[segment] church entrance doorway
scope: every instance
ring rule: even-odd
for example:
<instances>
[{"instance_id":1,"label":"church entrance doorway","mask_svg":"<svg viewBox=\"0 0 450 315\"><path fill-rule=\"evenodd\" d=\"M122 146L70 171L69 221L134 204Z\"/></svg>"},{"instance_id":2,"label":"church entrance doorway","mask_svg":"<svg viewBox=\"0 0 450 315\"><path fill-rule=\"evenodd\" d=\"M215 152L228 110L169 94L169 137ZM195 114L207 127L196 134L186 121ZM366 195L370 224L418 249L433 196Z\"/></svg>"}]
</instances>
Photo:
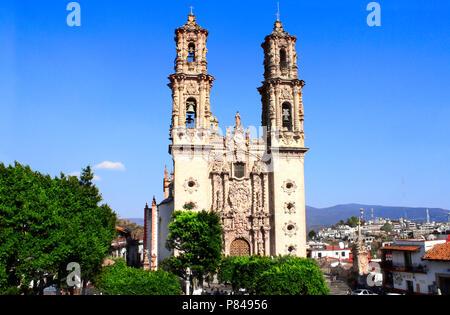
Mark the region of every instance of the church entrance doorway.
<instances>
[{"instance_id":1,"label":"church entrance doorway","mask_svg":"<svg viewBox=\"0 0 450 315\"><path fill-rule=\"evenodd\" d=\"M250 246L248 242L246 240L242 239L237 239L233 241L230 246L230 256L250 256Z\"/></svg>"}]
</instances>

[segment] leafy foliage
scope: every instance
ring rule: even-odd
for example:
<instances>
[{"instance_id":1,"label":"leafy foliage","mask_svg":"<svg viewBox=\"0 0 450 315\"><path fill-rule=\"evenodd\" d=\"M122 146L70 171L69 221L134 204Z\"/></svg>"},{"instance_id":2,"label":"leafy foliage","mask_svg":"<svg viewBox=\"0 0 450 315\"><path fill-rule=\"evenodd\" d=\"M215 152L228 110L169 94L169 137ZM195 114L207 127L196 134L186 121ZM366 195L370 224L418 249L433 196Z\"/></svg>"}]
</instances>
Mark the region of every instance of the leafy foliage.
<instances>
[{"instance_id":1,"label":"leafy foliage","mask_svg":"<svg viewBox=\"0 0 450 315\"><path fill-rule=\"evenodd\" d=\"M313 230L311 230L308 234L308 238L311 239L315 239L315 238L317 235L315 231Z\"/></svg>"},{"instance_id":2,"label":"leafy foliage","mask_svg":"<svg viewBox=\"0 0 450 315\"><path fill-rule=\"evenodd\" d=\"M245 288L248 292L260 295L304 295L327 294L328 290L323 276L316 262L310 259L287 256L279 256L273 259L268 257L254 256L243 256L241 257L227 257L223 259L219 269L218 275L219 281L231 283L235 293L240 288Z\"/></svg>"},{"instance_id":3,"label":"leafy foliage","mask_svg":"<svg viewBox=\"0 0 450 315\"><path fill-rule=\"evenodd\" d=\"M115 264L103 268L102 272L95 278L95 287L104 294L109 295L177 295L181 294L181 287L178 278L173 274L162 270L154 271L150 271L128 267L124 259L119 258L114 260Z\"/></svg>"},{"instance_id":4,"label":"leafy foliage","mask_svg":"<svg viewBox=\"0 0 450 315\"><path fill-rule=\"evenodd\" d=\"M323 275L315 261L310 259L293 257L287 259L282 263L271 268L270 270L263 272L256 282L256 294L261 295L327 295L329 292Z\"/></svg>"},{"instance_id":5,"label":"leafy foliage","mask_svg":"<svg viewBox=\"0 0 450 315\"><path fill-rule=\"evenodd\" d=\"M14 167L0 164L0 294L42 294L45 287L53 285L61 288L69 272L65 269L70 262L80 263L82 276L85 282L98 272L114 237L116 216L108 205L99 205L102 199L97 188L92 183L93 175L89 166L84 170L80 178L62 176L53 178L33 171L27 166L16 163Z\"/></svg>"},{"instance_id":6,"label":"leafy foliage","mask_svg":"<svg viewBox=\"0 0 450 315\"><path fill-rule=\"evenodd\" d=\"M218 277L219 281L231 283L234 291L237 292L241 288L245 288L250 292L254 292L257 278L265 271L271 268L276 263L270 257L252 256L231 256L223 258L219 268Z\"/></svg>"},{"instance_id":7,"label":"leafy foliage","mask_svg":"<svg viewBox=\"0 0 450 315\"><path fill-rule=\"evenodd\" d=\"M386 231L384 232L390 233L392 230L392 225L388 223L385 223L381 228L381 230Z\"/></svg>"},{"instance_id":8,"label":"leafy foliage","mask_svg":"<svg viewBox=\"0 0 450 315\"><path fill-rule=\"evenodd\" d=\"M186 273L188 267L196 279L202 280L205 275L215 273L221 259L223 242L223 229L221 225L220 218L217 213L203 211L199 212L185 211L175 211L172 216L172 221L169 225L170 232L165 246L170 250L177 250L177 255L171 257L163 263L164 266L179 276L186 279Z\"/></svg>"}]
</instances>

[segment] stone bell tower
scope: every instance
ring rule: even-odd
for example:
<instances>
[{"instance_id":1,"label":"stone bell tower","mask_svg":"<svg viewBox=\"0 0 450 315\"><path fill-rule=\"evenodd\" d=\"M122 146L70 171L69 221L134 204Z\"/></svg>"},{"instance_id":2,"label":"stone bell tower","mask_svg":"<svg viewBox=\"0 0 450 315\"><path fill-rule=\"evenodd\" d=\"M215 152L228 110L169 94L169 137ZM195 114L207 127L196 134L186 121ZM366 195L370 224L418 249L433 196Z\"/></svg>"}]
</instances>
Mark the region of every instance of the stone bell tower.
<instances>
[{"instance_id":1,"label":"stone bell tower","mask_svg":"<svg viewBox=\"0 0 450 315\"><path fill-rule=\"evenodd\" d=\"M175 30L176 53L175 66L175 73L169 77L173 103L171 128L170 133L172 142L168 152L172 154L174 165L174 190L177 192L174 197L174 210L182 210L185 203L194 203L197 210L208 209L210 202L205 196L209 196L208 183L208 163L207 158L211 149L209 142L214 129L218 126L217 120L212 114L210 108L210 90L214 80L213 76L207 74L207 41L208 31L200 27L196 22L195 16L191 13L186 24Z\"/></svg>"},{"instance_id":2,"label":"stone bell tower","mask_svg":"<svg viewBox=\"0 0 450 315\"><path fill-rule=\"evenodd\" d=\"M297 55L295 47L297 37L288 34L284 29L281 22L277 19L272 33L266 37L262 45L265 57L264 64L265 68L263 86L258 89L262 98L262 125L267 127L266 137L271 157L272 170L270 174L270 179L272 195L271 206L274 215L273 244L273 251L279 254L293 254L297 256L306 257L305 187L304 182L304 157L308 149L304 147L304 134L303 127L304 115L302 99L302 89L305 83L298 78Z\"/></svg>"}]
</instances>

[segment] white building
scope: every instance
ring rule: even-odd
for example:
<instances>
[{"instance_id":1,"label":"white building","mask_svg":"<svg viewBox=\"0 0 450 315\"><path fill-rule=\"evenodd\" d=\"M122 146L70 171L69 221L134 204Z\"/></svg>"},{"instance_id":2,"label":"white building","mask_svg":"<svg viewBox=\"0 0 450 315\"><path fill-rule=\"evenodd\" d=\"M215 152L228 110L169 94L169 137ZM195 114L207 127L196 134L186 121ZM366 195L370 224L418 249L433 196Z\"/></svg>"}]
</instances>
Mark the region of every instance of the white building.
<instances>
[{"instance_id":1,"label":"white building","mask_svg":"<svg viewBox=\"0 0 450 315\"><path fill-rule=\"evenodd\" d=\"M394 240L393 245L382 247L382 260L381 265L384 281L383 286L386 291L390 291L409 294L437 294L438 287L443 293L450 294L448 289L450 282L450 255L448 239L444 240L407 239L403 240ZM447 250L446 254L435 254L436 250L440 253L444 250ZM445 246L442 250L440 246Z\"/></svg>"},{"instance_id":2,"label":"white building","mask_svg":"<svg viewBox=\"0 0 450 315\"><path fill-rule=\"evenodd\" d=\"M342 246L327 246L326 248L322 248L320 249L316 248L312 249L309 250L309 257L315 259L319 259L327 257L336 259L347 260L351 259L351 249L349 248L345 248Z\"/></svg>"}]
</instances>

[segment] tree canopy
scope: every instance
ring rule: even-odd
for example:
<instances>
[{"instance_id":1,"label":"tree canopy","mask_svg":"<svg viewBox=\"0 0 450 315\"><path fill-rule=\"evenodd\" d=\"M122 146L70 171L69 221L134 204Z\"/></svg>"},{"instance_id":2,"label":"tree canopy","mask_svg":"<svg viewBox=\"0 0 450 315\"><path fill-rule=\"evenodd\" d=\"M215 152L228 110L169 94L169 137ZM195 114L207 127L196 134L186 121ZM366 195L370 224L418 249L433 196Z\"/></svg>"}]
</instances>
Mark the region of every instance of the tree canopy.
<instances>
[{"instance_id":1,"label":"tree canopy","mask_svg":"<svg viewBox=\"0 0 450 315\"><path fill-rule=\"evenodd\" d=\"M215 212L208 212L204 210L200 212L186 211L175 211L172 216L172 221L169 225L169 233L166 245L169 250L175 250L176 254L163 263L164 266L182 278L186 279L188 267L195 278L201 282L205 275L215 273L218 266L221 260L223 244L223 230L219 215Z\"/></svg>"},{"instance_id":2,"label":"tree canopy","mask_svg":"<svg viewBox=\"0 0 450 315\"><path fill-rule=\"evenodd\" d=\"M85 283L99 272L102 262L108 251L115 234L116 215L107 204L100 205L102 198L92 181L94 176L90 167L84 169L79 179L72 176L67 177L63 174L54 178L31 170L30 166L24 166L16 162L14 166L7 167L0 163L0 294L43 294L44 288L54 285L59 288L64 287L64 281L71 270L66 270L68 263L75 262L81 266L81 276Z\"/></svg>"}]
</instances>

